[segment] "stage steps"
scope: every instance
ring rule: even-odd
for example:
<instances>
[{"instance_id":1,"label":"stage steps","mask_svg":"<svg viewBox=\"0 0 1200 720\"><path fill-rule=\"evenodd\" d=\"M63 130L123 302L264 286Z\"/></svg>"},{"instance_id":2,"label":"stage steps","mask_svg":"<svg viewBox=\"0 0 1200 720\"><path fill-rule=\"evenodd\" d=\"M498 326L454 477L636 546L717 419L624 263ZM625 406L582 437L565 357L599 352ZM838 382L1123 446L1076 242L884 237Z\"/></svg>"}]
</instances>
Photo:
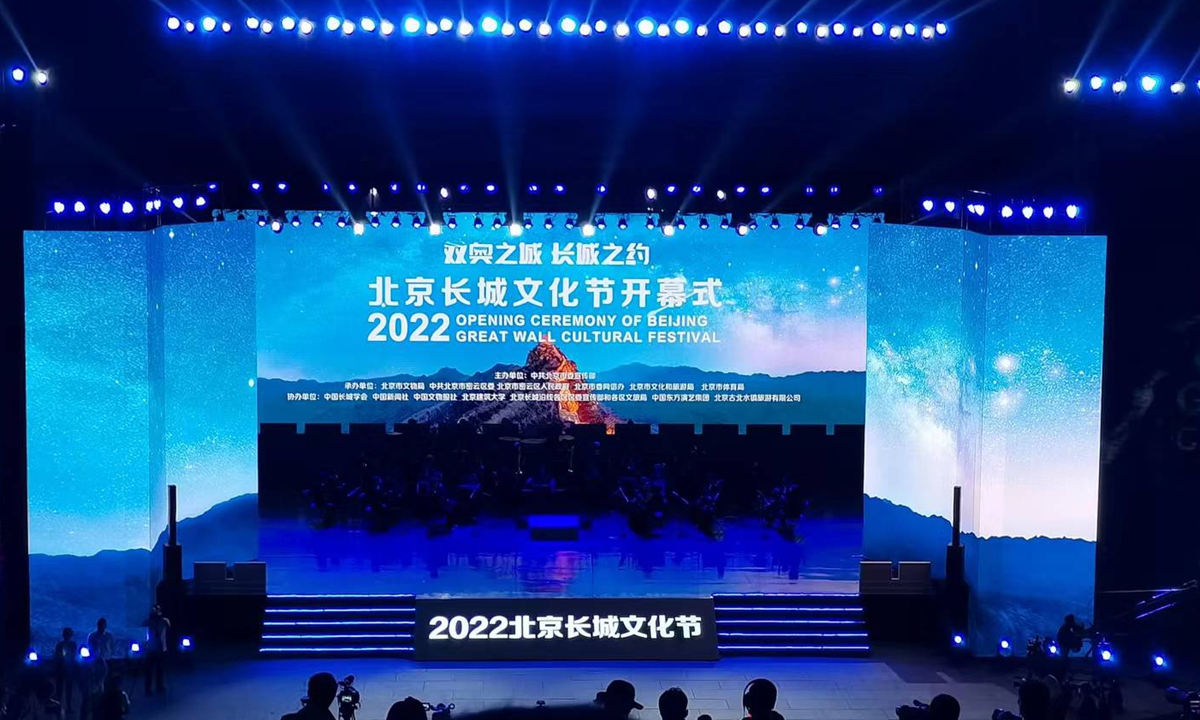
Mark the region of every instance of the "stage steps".
<instances>
[{"instance_id":1,"label":"stage steps","mask_svg":"<svg viewBox=\"0 0 1200 720\"><path fill-rule=\"evenodd\" d=\"M288 595L268 595L259 654L264 657L330 656L349 657L370 656L409 657L413 656L413 633L416 617L415 596L405 594L344 594Z\"/></svg>"},{"instance_id":2,"label":"stage steps","mask_svg":"<svg viewBox=\"0 0 1200 720\"><path fill-rule=\"evenodd\" d=\"M722 656L798 656L855 657L869 654L870 646L862 601L858 594L751 594L714 594L719 649Z\"/></svg>"}]
</instances>

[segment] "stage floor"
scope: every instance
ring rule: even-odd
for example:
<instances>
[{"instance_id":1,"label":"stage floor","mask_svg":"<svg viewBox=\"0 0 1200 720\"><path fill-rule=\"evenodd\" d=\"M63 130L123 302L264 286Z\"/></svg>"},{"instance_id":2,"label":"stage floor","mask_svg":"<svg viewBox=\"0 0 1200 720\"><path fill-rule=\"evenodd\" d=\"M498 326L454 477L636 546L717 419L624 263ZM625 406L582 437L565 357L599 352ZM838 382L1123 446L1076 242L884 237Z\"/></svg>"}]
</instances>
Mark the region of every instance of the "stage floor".
<instances>
[{"instance_id":1,"label":"stage floor","mask_svg":"<svg viewBox=\"0 0 1200 720\"><path fill-rule=\"evenodd\" d=\"M481 596L701 596L719 592L857 592L862 532L861 520L814 519L802 521L802 542L786 540L757 520L726 521L721 540L709 539L688 523L670 523L651 539L635 536L622 516L597 518L576 540L538 541L509 520L488 520L441 535L429 536L422 525L407 524L380 535L342 527L316 531L300 520L262 519L260 527L260 558L268 563L268 588L271 593L373 592Z\"/></svg>"},{"instance_id":2,"label":"stage floor","mask_svg":"<svg viewBox=\"0 0 1200 720\"><path fill-rule=\"evenodd\" d=\"M690 695L690 719L707 712L716 720L735 720L741 716L740 695L747 681L760 676L773 680L780 689L778 708L786 720L894 720L894 706L945 692L958 698L963 708L962 720L987 720L996 706L1016 711L1016 698L1010 684L1014 671L983 662L957 668L947 667L944 656L886 653L873 660L765 659L726 659L716 663L555 663L425 664L391 660L326 660L239 661L210 665L171 676L169 697L146 699L133 693L135 706L130 715L151 720L205 720L216 717L236 717L240 720L274 720L297 708L308 675L327 670L341 676L354 673L363 698L360 720L381 720L392 702L411 695L429 703L456 703L455 716L511 704L533 706L539 699L551 704L588 703L612 678L630 679L646 709L633 715L634 720L657 720L657 696L665 689L677 685ZM1169 711L1159 692L1142 683L1126 684L1127 717L1133 720L1159 716Z\"/></svg>"}]
</instances>

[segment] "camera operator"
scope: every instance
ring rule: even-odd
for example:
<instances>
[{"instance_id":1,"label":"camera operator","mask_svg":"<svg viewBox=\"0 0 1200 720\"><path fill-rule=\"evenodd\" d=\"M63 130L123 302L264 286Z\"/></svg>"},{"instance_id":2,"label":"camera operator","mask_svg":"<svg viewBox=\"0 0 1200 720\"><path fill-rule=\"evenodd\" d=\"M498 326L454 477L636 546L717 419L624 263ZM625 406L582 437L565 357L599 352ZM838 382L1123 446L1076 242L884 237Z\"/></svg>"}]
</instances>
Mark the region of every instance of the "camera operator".
<instances>
[{"instance_id":1,"label":"camera operator","mask_svg":"<svg viewBox=\"0 0 1200 720\"><path fill-rule=\"evenodd\" d=\"M321 672L310 677L307 687L307 696L302 699L303 707L300 711L284 715L281 720L335 720L334 716L330 709L333 702L338 695L339 684L335 676L327 672Z\"/></svg>"},{"instance_id":2,"label":"camera operator","mask_svg":"<svg viewBox=\"0 0 1200 720\"><path fill-rule=\"evenodd\" d=\"M338 700L339 709L338 714L339 720L354 720L357 710L360 706L361 697L359 692L354 688L353 684L355 680L355 676L349 675L339 683Z\"/></svg>"},{"instance_id":3,"label":"camera operator","mask_svg":"<svg viewBox=\"0 0 1200 720\"><path fill-rule=\"evenodd\" d=\"M953 696L946 694L939 694L933 698L931 702L927 704L914 700L913 705L900 706L895 709L898 720L958 720L961 710L959 702Z\"/></svg>"},{"instance_id":4,"label":"camera operator","mask_svg":"<svg viewBox=\"0 0 1200 720\"><path fill-rule=\"evenodd\" d=\"M1166 693L1166 698L1169 703L1176 705L1180 705L1184 707L1184 711L1181 716L1181 720L1192 720L1200 718L1200 692L1182 690L1176 687L1172 686L1167 688Z\"/></svg>"},{"instance_id":5,"label":"camera operator","mask_svg":"<svg viewBox=\"0 0 1200 720\"><path fill-rule=\"evenodd\" d=\"M1041 680L1031 679L1021 682L1018 694L1018 703L1019 715L1002 709L995 709L992 715L992 720L1051 720L1052 696L1050 686Z\"/></svg>"}]
</instances>

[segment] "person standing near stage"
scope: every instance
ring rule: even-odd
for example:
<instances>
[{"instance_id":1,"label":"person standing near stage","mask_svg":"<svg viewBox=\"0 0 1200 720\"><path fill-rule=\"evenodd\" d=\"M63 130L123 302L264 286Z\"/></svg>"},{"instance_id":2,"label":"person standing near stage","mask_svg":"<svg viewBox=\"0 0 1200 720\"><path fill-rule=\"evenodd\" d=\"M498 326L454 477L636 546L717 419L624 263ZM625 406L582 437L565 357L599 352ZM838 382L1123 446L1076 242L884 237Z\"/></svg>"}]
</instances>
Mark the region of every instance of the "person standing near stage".
<instances>
[{"instance_id":1,"label":"person standing near stage","mask_svg":"<svg viewBox=\"0 0 1200 720\"><path fill-rule=\"evenodd\" d=\"M147 633L147 643L146 662L144 670L146 696L151 696L155 687L160 694L165 692L165 685L164 676L168 645L168 635L171 625L169 619L164 616L160 606L154 604L146 621Z\"/></svg>"},{"instance_id":2,"label":"person standing near stage","mask_svg":"<svg viewBox=\"0 0 1200 720\"><path fill-rule=\"evenodd\" d=\"M108 624L106 618L102 617L97 620L96 630L88 635L87 644L92 657L100 657L106 662L112 660L115 653L115 638L112 633L108 631Z\"/></svg>"},{"instance_id":3,"label":"person standing near stage","mask_svg":"<svg viewBox=\"0 0 1200 720\"><path fill-rule=\"evenodd\" d=\"M58 702L65 707L67 713L71 713L74 704L73 699L75 688L79 683L80 677L80 672L78 660L79 649L77 643L74 639L74 631L69 627L62 630L62 640L55 646L54 665Z\"/></svg>"},{"instance_id":4,"label":"person standing near stage","mask_svg":"<svg viewBox=\"0 0 1200 720\"><path fill-rule=\"evenodd\" d=\"M304 706L300 711L282 716L282 720L336 720L330 709L338 693L338 683L334 675L327 672L319 672L310 677L307 686L307 694L303 702Z\"/></svg>"}]
</instances>

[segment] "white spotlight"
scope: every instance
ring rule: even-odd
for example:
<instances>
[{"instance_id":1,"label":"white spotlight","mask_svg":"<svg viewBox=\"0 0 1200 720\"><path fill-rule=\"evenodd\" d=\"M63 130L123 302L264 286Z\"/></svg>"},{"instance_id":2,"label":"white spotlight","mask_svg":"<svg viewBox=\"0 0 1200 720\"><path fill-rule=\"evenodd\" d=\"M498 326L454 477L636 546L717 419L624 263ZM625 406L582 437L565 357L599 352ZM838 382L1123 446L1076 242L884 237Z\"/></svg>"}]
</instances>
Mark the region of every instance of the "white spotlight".
<instances>
[{"instance_id":1,"label":"white spotlight","mask_svg":"<svg viewBox=\"0 0 1200 720\"><path fill-rule=\"evenodd\" d=\"M552 28L549 22L543 21L539 23L537 30L538 35L542 37L547 37L552 33Z\"/></svg>"},{"instance_id":2,"label":"white spotlight","mask_svg":"<svg viewBox=\"0 0 1200 720\"><path fill-rule=\"evenodd\" d=\"M618 21L614 27L614 33L619 38L624 38L629 36L630 32L630 28L627 22L623 21Z\"/></svg>"},{"instance_id":3,"label":"white spotlight","mask_svg":"<svg viewBox=\"0 0 1200 720\"><path fill-rule=\"evenodd\" d=\"M528 32L532 31L533 27L532 21L526 18L522 18L524 19L519 20L518 25L519 29L523 32Z\"/></svg>"},{"instance_id":4,"label":"white spotlight","mask_svg":"<svg viewBox=\"0 0 1200 720\"><path fill-rule=\"evenodd\" d=\"M797 34L802 35L806 35L808 31L808 24L803 21L799 21L796 25L796 30Z\"/></svg>"},{"instance_id":5,"label":"white spotlight","mask_svg":"<svg viewBox=\"0 0 1200 720\"><path fill-rule=\"evenodd\" d=\"M375 20L367 17L360 18L360 27L366 32L375 32L377 28L377 24Z\"/></svg>"},{"instance_id":6,"label":"white spotlight","mask_svg":"<svg viewBox=\"0 0 1200 720\"><path fill-rule=\"evenodd\" d=\"M1034 211L1031 206L1024 206L1022 209L1022 214L1025 219L1031 219L1033 215Z\"/></svg>"},{"instance_id":7,"label":"white spotlight","mask_svg":"<svg viewBox=\"0 0 1200 720\"><path fill-rule=\"evenodd\" d=\"M691 30L691 24L686 18L679 18L674 23L674 29L677 34L681 35L687 35Z\"/></svg>"},{"instance_id":8,"label":"white spotlight","mask_svg":"<svg viewBox=\"0 0 1200 720\"><path fill-rule=\"evenodd\" d=\"M314 25L312 21L307 19L302 19L299 23L299 30L301 34L305 35L309 35L315 30Z\"/></svg>"},{"instance_id":9,"label":"white spotlight","mask_svg":"<svg viewBox=\"0 0 1200 720\"><path fill-rule=\"evenodd\" d=\"M921 37L926 40L930 40L934 38L935 34L934 28L931 26L924 26L921 31Z\"/></svg>"},{"instance_id":10,"label":"white spotlight","mask_svg":"<svg viewBox=\"0 0 1200 720\"><path fill-rule=\"evenodd\" d=\"M429 228L429 234L436 237L441 235L443 231L442 224L437 222L431 222Z\"/></svg>"},{"instance_id":11,"label":"white spotlight","mask_svg":"<svg viewBox=\"0 0 1200 720\"><path fill-rule=\"evenodd\" d=\"M738 29L738 36L743 39L750 37L751 31L750 25L746 24L741 24Z\"/></svg>"},{"instance_id":12,"label":"white spotlight","mask_svg":"<svg viewBox=\"0 0 1200 720\"><path fill-rule=\"evenodd\" d=\"M856 38L860 38L864 36L864 28L860 26L855 26L852 31L852 36Z\"/></svg>"},{"instance_id":13,"label":"white spotlight","mask_svg":"<svg viewBox=\"0 0 1200 720\"><path fill-rule=\"evenodd\" d=\"M342 24L341 20L334 16L328 16L326 22L326 29L330 32L334 32L341 28Z\"/></svg>"},{"instance_id":14,"label":"white spotlight","mask_svg":"<svg viewBox=\"0 0 1200 720\"><path fill-rule=\"evenodd\" d=\"M898 25L893 25L889 31L889 37L894 40L900 39L903 33L902 28Z\"/></svg>"},{"instance_id":15,"label":"white spotlight","mask_svg":"<svg viewBox=\"0 0 1200 720\"><path fill-rule=\"evenodd\" d=\"M206 32L213 32L216 28L218 23L216 19L210 16L207 16L202 19L201 24L202 29Z\"/></svg>"},{"instance_id":16,"label":"white spotlight","mask_svg":"<svg viewBox=\"0 0 1200 720\"><path fill-rule=\"evenodd\" d=\"M582 36L587 37L592 35L593 31L592 27L589 23L585 22L580 24L578 32Z\"/></svg>"},{"instance_id":17,"label":"white spotlight","mask_svg":"<svg viewBox=\"0 0 1200 720\"><path fill-rule=\"evenodd\" d=\"M341 29L344 35L348 36L353 34L356 30L356 26L354 22L346 18L341 25Z\"/></svg>"},{"instance_id":18,"label":"white spotlight","mask_svg":"<svg viewBox=\"0 0 1200 720\"><path fill-rule=\"evenodd\" d=\"M665 23L660 23L657 28L657 35L662 38L667 38L670 34L670 30L669 26Z\"/></svg>"},{"instance_id":19,"label":"white spotlight","mask_svg":"<svg viewBox=\"0 0 1200 720\"><path fill-rule=\"evenodd\" d=\"M947 213L954 213L957 206L954 200L948 200L944 202L944 207Z\"/></svg>"},{"instance_id":20,"label":"white spotlight","mask_svg":"<svg viewBox=\"0 0 1200 720\"><path fill-rule=\"evenodd\" d=\"M1112 87L1113 93L1118 95L1123 94L1127 90L1128 86L1127 82L1123 79L1119 79L1112 83Z\"/></svg>"},{"instance_id":21,"label":"white spotlight","mask_svg":"<svg viewBox=\"0 0 1200 720\"><path fill-rule=\"evenodd\" d=\"M1080 81L1076 78L1069 78L1063 82L1063 89L1066 94L1073 94L1079 91L1081 87Z\"/></svg>"},{"instance_id":22,"label":"white spotlight","mask_svg":"<svg viewBox=\"0 0 1200 720\"><path fill-rule=\"evenodd\" d=\"M732 31L732 23L727 20L720 20L717 27L720 34L727 35Z\"/></svg>"},{"instance_id":23,"label":"white spotlight","mask_svg":"<svg viewBox=\"0 0 1200 720\"><path fill-rule=\"evenodd\" d=\"M904 25L904 33L909 36L915 36L917 32L916 27L914 23L909 22Z\"/></svg>"},{"instance_id":24,"label":"white spotlight","mask_svg":"<svg viewBox=\"0 0 1200 720\"><path fill-rule=\"evenodd\" d=\"M1185 83L1181 81L1175 81L1170 87L1171 93L1177 95L1181 94L1185 91L1186 87Z\"/></svg>"},{"instance_id":25,"label":"white spotlight","mask_svg":"<svg viewBox=\"0 0 1200 720\"><path fill-rule=\"evenodd\" d=\"M946 23L940 21L935 24L935 30L938 35L946 35L948 31L948 27Z\"/></svg>"},{"instance_id":26,"label":"white spotlight","mask_svg":"<svg viewBox=\"0 0 1200 720\"><path fill-rule=\"evenodd\" d=\"M473 33L474 29L473 24L464 18L459 21L458 26L458 34L463 37L468 37Z\"/></svg>"},{"instance_id":27,"label":"white spotlight","mask_svg":"<svg viewBox=\"0 0 1200 720\"><path fill-rule=\"evenodd\" d=\"M879 37L883 36L886 29L883 23L878 21L874 21L871 26L871 31L874 36Z\"/></svg>"},{"instance_id":28,"label":"white spotlight","mask_svg":"<svg viewBox=\"0 0 1200 720\"><path fill-rule=\"evenodd\" d=\"M380 31L383 36L391 36L395 30L395 25L390 21L384 18L380 23Z\"/></svg>"},{"instance_id":29,"label":"white spotlight","mask_svg":"<svg viewBox=\"0 0 1200 720\"><path fill-rule=\"evenodd\" d=\"M1079 215L1079 209L1078 205L1071 204L1066 207L1066 214L1069 219L1076 219Z\"/></svg>"},{"instance_id":30,"label":"white spotlight","mask_svg":"<svg viewBox=\"0 0 1200 720\"><path fill-rule=\"evenodd\" d=\"M657 190L653 187L648 187L645 191L645 196L647 200L652 202L657 199L658 195Z\"/></svg>"},{"instance_id":31,"label":"white spotlight","mask_svg":"<svg viewBox=\"0 0 1200 720\"><path fill-rule=\"evenodd\" d=\"M782 38L786 36L787 30L787 26L780 24L775 27L774 34L775 38Z\"/></svg>"},{"instance_id":32,"label":"white spotlight","mask_svg":"<svg viewBox=\"0 0 1200 720\"><path fill-rule=\"evenodd\" d=\"M280 23L281 28L285 31L292 31L296 29L297 25L297 21L293 17L287 16L282 19Z\"/></svg>"},{"instance_id":33,"label":"white spotlight","mask_svg":"<svg viewBox=\"0 0 1200 720\"><path fill-rule=\"evenodd\" d=\"M489 34L495 33L499 28L499 21L494 16L486 16L481 21L480 27L483 32Z\"/></svg>"},{"instance_id":34,"label":"white spotlight","mask_svg":"<svg viewBox=\"0 0 1200 720\"><path fill-rule=\"evenodd\" d=\"M523 225L519 222L512 222L509 227L509 233L511 237L519 237L523 235L524 229Z\"/></svg>"},{"instance_id":35,"label":"white spotlight","mask_svg":"<svg viewBox=\"0 0 1200 720\"><path fill-rule=\"evenodd\" d=\"M594 21L593 26L596 33L601 34L606 32L608 28L608 23L602 19Z\"/></svg>"},{"instance_id":36,"label":"white spotlight","mask_svg":"<svg viewBox=\"0 0 1200 720\"><path fill-rule=\"evenodd\" d=\"M1045 206L1043 209L1043 214L1046 219L1051 219L1054 215L1054 208L1051 206Z\"/></svg>"},{"instance_id":37,"label":"white spotlight","mask_svg":"<svg viewBox=\"0 0 1200 720\"><path fill-rule=\"evenodd\" d=\"M705 37L709 34L708 25L701 24L696 27L696 35L699 37Z\"/></svg>"},{"instance_id":38,"label":"white spotlight","mask_svg":"<svg viewBox=\"0 0 1200 720\"><path fill-rule=\"evenodd\" d=\"M832 27L833 34L836 36L841 36L845 34L846 28L845 24L841 22L835 22Z\"/></svg>"},{"instance_id":39,"label":"white spotlight","mask_svg":"<svg viewBox=\"0 0 1200 720\"><path fill-rule=\"evenodd\" d=\"M765 35L768 29L767 23L760 21L756 21L753 27L754 31L758 35Z\"/></svg>"},{"instance_id":40,"label":"white spotlight","mask_svg":"<svg viewBox=\"0 0 1200 720\"><path fill-rule=\"evenodd\" d=\"M824 24L819 24L816 28L816 37L820 39L826 39L829 35L829 27Z\"/></svg>"},{"instance_id":41,"label":"white spotlight","mask_svg":"<svg viewBox=\"0 0 1200 720\"><path fill-rule=\"evenodd\" d=\"M565 16L560 21L560 30L566 34L573 34L578 28L578 23L573 17Z\"/></svg>"},{"instance_id":42,"label":"white spotlight","mask_svg":"<svg viewBox=\"0 0 1200 720\"><path fill-rule=\"evenodd\" d=\"M438 26L440 31L445 32L451 32L454 28L454 22L449 18L442 18L439 22Z\"/></svg>"},{"instance_id":43,"label":"white spotlight","mask_svg":"<svg viewBox=\"0 0 1200 720\"><path fill-rule=\"evenodd\" d=\"M403 31L407 34L414 35L420 32L421 27L421 23L419 19L412 16L408 16L403 20L402 25Z\"/></svg>"},{"instance_id":44,"label":"white spotlight","mask_svg":"<svg viewBox=\"0 0 1200 720\"><path fill-rule=\"evenodd\" d=\"M502 23L500 31L503 36L507 37L511 37L515 35L516 29L515 25L508 21Z\"/></svg>"}]
</instances>

